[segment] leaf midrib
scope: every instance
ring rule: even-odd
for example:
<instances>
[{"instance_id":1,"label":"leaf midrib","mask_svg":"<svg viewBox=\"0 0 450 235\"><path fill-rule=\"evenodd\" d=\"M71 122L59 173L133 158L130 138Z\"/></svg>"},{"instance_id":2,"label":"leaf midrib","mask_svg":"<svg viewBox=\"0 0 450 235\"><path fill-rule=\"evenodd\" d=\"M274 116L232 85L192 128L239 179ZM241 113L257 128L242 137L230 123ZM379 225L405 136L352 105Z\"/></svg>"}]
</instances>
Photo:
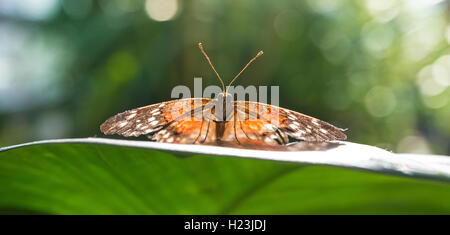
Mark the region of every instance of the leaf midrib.
<instances>
[{"instance_id":1,"label":"leaf midrib","mask_svg":"<svg viewBox=\"0 0 450 235\"><path fill-rule=\"evenodd\" d=\"M242 204L247 200L260 191L264 188L268 186L272 183L284 176L292 172L300 169L305 167L307 166L301 165L292 167L286 169L286 168L275 172L271 174L259 181L258 181L251 185L238 196L233 200L228 204L230 205L225 206L223 210L218 213L221 214L230 214L234 211Z\"/></svg>"}]
</instances>

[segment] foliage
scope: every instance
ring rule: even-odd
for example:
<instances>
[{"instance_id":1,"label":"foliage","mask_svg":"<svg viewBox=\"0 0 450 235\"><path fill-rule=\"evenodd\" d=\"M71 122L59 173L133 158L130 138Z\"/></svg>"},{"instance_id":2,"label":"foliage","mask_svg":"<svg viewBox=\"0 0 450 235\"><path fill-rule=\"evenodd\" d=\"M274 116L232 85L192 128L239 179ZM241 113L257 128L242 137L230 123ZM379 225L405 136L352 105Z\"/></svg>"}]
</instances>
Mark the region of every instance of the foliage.
<instances>
[{"instance_id":1,"label":"foliage","mask_svg":"<svg viewBox=\"0 0 450 235\"><path fill-rule=\"evenodd\" d=\"M178 156L165 152L147 149L98 144L66 143L27 146L0 152L0 213L91 214L332 214L391 214L424 214L449 213L450 186L446 183L436 182L314 165L204 155Z\"/></svg>"}]
</instances>

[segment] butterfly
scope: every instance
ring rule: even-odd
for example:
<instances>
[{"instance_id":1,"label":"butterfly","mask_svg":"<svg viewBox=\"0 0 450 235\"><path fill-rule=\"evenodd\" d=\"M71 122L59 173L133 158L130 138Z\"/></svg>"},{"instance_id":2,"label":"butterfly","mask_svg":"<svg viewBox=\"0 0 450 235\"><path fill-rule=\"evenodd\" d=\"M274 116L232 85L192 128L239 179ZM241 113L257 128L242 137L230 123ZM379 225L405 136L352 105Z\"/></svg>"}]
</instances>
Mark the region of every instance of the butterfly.
<instances>
[{"instance_id":1,"label":"butterfly","mask_svg":"<svg viewBox=\"0 0 450 235\"><path fill-rule=\"evenodd\" d=\"M196 98L178 99L137 108L123 112L109 118L100 126L100 130L106 135L117 134L124 136L136 136L146 135L149 139L159 142L167 143L223 145L223 143L261 145L286 145L295 140L300 140L310 142L321 142L333 140L343 140L347 138L342 129L334 126L324 121L290 110L276 106L258 102L233 100L233 96L228 93L228 88L254 60L263 54L262 50L238 73L225 89L223 81L212 64L201 43L199 43L199 48L218 77L222 86L222 91L215 99L209 98Z\"/></svg>"}]
</instances>

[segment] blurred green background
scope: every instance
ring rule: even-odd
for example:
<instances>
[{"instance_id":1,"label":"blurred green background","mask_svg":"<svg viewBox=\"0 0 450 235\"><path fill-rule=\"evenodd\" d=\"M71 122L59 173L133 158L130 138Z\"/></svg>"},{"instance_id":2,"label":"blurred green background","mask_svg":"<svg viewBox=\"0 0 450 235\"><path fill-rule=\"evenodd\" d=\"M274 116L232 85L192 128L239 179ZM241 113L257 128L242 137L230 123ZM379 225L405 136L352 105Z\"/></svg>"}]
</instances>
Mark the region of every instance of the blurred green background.
<instances>
[{"instance_id":1,"label":"blurred green background","mask_svg":"<svg viewBox=\"0 0 450 235\"><path fill-rule=\"evenodd\" d=\"M236 83L245 86L280 86L280 105L321 119L345 128L350 141L378 146L396 152L408 152L450 154L450 1L428 0L373 0L359 1L341 0L277 1L263 0L229 1L195 0L188 1L166 0L0 0L0 147L39 139L102 136L98 127L108 117L125 110L170 99L171 89L177 85L186 85L193 89L193 77L203 77L203 85L219 85L218 81L198 49L197 43L201 41L222 77L228 82L260 49L266 53L253 64Z\"/></svg>"}]
</instances>

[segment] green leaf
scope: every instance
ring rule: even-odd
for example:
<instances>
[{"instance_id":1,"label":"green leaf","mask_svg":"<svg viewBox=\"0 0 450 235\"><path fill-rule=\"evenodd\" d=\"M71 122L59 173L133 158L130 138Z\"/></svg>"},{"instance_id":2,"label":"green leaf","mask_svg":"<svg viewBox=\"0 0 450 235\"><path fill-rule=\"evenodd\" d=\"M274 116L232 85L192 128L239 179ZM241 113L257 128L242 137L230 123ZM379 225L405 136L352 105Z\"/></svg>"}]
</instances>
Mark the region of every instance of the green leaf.
<instances>
[{"instance_id":1,"label":"green leaf","mask_svg":"<svg viewBox=\"0 0 450 235\"><path fill-rule=\"evenodd\" d=\"M448 157L397 155L373 148L341 141L340 146L317 150L292 148L274 151L209 146L162 144L145 141L131 141L90 138L81 139L45 141L0 149L0 213L91 214L269 214L392 213L450 213L450 186L448 182ZM350 157L344 157L353 149L355 153Z\"/></svg>"}]
</instances>

